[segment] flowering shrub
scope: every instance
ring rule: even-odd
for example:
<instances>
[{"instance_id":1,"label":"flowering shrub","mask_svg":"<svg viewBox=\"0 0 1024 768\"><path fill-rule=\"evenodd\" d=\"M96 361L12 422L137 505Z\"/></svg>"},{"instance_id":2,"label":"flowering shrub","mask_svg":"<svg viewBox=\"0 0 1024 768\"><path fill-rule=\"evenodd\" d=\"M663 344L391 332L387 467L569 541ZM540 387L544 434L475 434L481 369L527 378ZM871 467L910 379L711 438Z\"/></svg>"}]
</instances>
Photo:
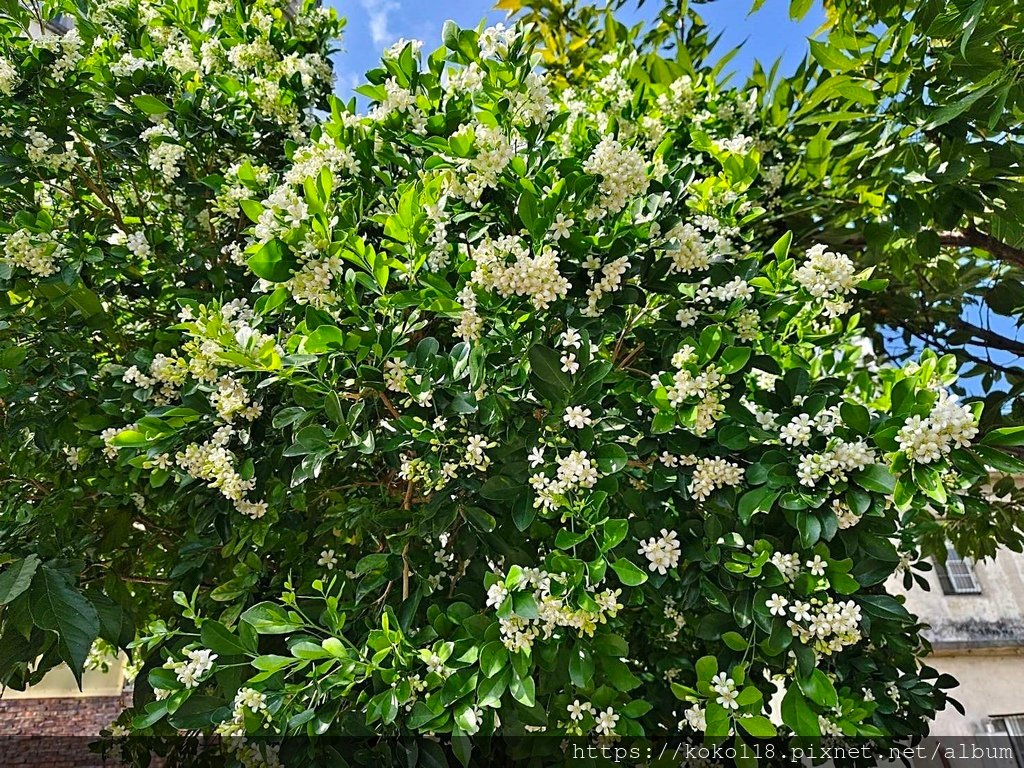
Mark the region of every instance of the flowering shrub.
<instances>
[{"instance_id":1,"label":"flowering shrub","mask_svg":"<svg viewBox=\"0 0 1024 768\"><path fill-rule=\"evenodd\" d=\"M161 331L127 321L67 430L69 455L98 469L84 488L72 472L61 491L133 503L125 516L154 553L154 577L134 581L98 542L87 563L111 572L82 595L32 553L0 574L16 600L32 600L39 582L53 582L101 616L157 581L175 591L175 611L155 598L135 618L136 703L108 733L127 757L184 729L217 734L232 760L247 765L308 762L336 736L372 741L379 759L467 764L477 748L491 764L562 759L562 739L681 738L742 746L774 738L895 738L923 733L952 682L921 663L928 648L915 619L883 583L915 558L900 518L912 511L961 512L958 492L983 474L1016 431L991 432L978 446L977 412L948 394L956 363L928 353L904 369L876 368L848 313L850 296L882 286L826 247L791 253L789 236L763 249L756 235L766 196L755 142L722 131L754 118L748 105L677 63L613 56L575 89L555 91L534 68L528 43L515 27L474 32L447 25L442 48L427 56L417 42L395 45L359 91L373 103L367 115L332 98L328 115L284 144L285 158L235 158L221 167L203 206L222 260L203 287L184 291L162 272L180 309ZM149 170L169 182L185 129L160 122L141 140ZM59 632L61 657L89 631L32 609L35 633ZM102 252L147 261L152 246L121 229L125 239ZM48 278L14 263L11 276L37 292ZM19 625L5 613L5 637Z\"/></svg>"}]
</instances>

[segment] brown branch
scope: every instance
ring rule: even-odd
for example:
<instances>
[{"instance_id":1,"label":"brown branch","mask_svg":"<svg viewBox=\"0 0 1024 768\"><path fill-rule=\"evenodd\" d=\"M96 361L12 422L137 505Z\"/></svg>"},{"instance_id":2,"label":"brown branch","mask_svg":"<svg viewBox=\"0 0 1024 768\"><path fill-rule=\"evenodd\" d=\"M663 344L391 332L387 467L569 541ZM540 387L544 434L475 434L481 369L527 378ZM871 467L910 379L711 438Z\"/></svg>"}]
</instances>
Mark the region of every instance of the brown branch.
<instances>
[{"instance_id":1,"label":"brown branch","mask_svg":"<svg viewBox=\"0 0 1024 768\"><path fill-rule=\"evenodd\" d=\"M963 248L967 247L982 250L1003 261L1009 262L1020 268L1024 269L1024 250L1016 248L980 231L972 224L965 230L946 231L938 233L940 246ZM841 245L853 247L863 247L867 245L866 239L860 235L854 235L842 241Z\"/></svg>"},{"instance_id":2,"label":"brown branch","mask_svg":"<svg viewBox=\"0 0 1024 768\"><path fill-rule=\"evenodd\" d=\"M1009 245L979 230L972 223L964 233L967 243L973 247L979 248L987 251L994 256L1002 260L1011 262L1020 268L1024 268L1024 250Z\"/></svg>"},{"instance_id":3,"label":"brown branch","mask_svg":"<svg viewBox=\"0 0 1024 768\"><path fill-rule=\"evenodd\" d=\"M397 419L401 418L401 416L392 403L385 392L382 391L378 393L381 400L393 418Z\"/></svg>"},{"instance_id":4,"label":"brown branch","mask_svg":"<svg viewBox=\"0 0 1024 768\"><path fill-rule=\"evenodd\" d=\"M989 346L1020 355L1024 355L1024 343L1006 337L958 318L944 321L955 327L962 330L982 340Z\"/></svg>"},{"instance_id":5,"label":"brown branch","mask_svg":"<svg viewBox=\"0 0 1024 768\"><path fill-rule=\"evenodd\" d=\"M409 541L407 538L402 554L403 565L402 584L402 597L403 601L408 600L410 589L410 577L411 573L408 559ZM414 487L414 483L411 478L407 483L405 495L403 500L402 509L406 511L411 510ZM408 525L406 529L408 532Z\"/></svg>"}]
</instances>

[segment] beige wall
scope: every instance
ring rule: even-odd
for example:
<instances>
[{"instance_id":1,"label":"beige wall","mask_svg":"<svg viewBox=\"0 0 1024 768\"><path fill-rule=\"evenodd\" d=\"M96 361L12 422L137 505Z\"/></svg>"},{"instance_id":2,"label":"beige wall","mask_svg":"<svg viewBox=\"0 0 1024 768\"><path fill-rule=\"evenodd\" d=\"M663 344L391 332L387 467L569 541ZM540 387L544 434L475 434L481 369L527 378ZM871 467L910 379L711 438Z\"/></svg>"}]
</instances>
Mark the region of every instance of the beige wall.
<instances>
[{"instance_id":1,"label":"beige wall","mask_svg":"<svg viewBox=\"0 0 1024 768\"><path fill-rule=\"evenodd\" d=\"M83 676L83 686L81 692L70 669L63 664L48 672L39 684L28 688L24 692L9 689L2 691L2 698L6 700L52 698L104 697L120 696L123 688L124 655L120 655L106 673L99 670L86 671Z\"/></svg>"},{"instance_id":2,"label":"beige wall","mask_svg":"<svg viewBox=\"0 0 1024 768\"><path fill-rule=\"evenodd\" d=\"M971 736L985 732L985 723L990 717L1024 713L1024 555L1002 550L996 559L977 564L974 569L982 590L980 595L945 595L934 569L927 576L931 589L927 593L916 586L907 593L907 608L931 628L927 632L935 651L928 663L940 671L951 674L960 681L960 686L949 693L965 707L966 717L951 708L938 714L932 729L933 734L941 736ZM902 584L890 583L893 592L903 592Z\"/></svg>"}]
</instances>

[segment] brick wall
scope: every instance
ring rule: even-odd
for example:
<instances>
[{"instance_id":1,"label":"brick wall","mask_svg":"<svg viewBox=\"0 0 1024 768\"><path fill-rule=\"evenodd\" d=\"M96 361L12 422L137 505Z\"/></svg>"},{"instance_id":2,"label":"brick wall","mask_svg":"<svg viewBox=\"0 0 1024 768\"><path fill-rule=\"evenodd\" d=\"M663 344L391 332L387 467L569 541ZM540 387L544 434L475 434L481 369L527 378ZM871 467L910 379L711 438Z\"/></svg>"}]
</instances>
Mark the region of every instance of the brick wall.
<instances>
[{"instance_id":1,"label":"brick wall","mask_svg":"<svg viewBox=\"0 0 1024 768\"><path fill-rule=\"evenodd\" d=\"M94 766L113 765L109 760L105 764L101 757L89 751L88 744L96 739L100 730L109 724L130 702L130 694L120 697L99 697L0 699L0 767L90 768Z\"/></svg>"}]
</instances>

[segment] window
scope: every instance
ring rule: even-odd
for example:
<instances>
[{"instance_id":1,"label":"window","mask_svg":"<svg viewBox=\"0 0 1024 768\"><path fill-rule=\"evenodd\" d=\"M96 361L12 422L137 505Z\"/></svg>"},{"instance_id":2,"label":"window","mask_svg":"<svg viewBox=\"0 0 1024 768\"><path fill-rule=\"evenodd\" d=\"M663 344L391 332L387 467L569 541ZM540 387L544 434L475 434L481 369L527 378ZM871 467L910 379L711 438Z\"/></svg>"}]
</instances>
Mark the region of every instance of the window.
<instances>
[{"instance_id":1,"label":"window","mask_svg":"<svg viewBox=\"0 0 1024 768\"><path fill-rule=\"evenodd\" d=\"M980 594L982 590L974 570L972 561L968 558L962 558L951 545L947 545L947 557L945 565L936 562L936 569L944 594L951 595Z\"/></svg>"}]
</instances>

